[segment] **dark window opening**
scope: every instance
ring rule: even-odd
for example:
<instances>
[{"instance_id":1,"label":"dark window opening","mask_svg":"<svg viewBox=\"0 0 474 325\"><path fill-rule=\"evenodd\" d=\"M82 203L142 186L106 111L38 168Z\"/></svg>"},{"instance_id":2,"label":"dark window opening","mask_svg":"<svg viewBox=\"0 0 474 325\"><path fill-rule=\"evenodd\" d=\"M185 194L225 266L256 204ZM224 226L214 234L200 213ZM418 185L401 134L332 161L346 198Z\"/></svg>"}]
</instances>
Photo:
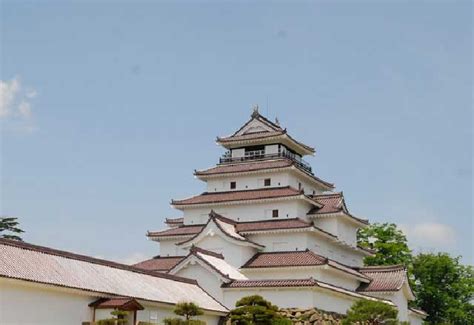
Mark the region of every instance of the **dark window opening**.
<instances>
[{"instance_id":1,"label":"dark window opening","mask_svg":"<svg viewBox=\"0 0 474 325\"><path fill-rule=\"evenodd\" d=\"M230 189L236 189L236 183L237 182L234 181L230 182Z\"/></svg>"},{"instance_id":2,"label":"dark window opening","mask_svg":"<svg viewBox=\"0 0 474 325\"><path fill-rule=\"evenodd\" d=\"M271 179L269 178L265 179L264 180L264 186L271 186Z\"/></svg>"},{"instance_id":3,"label":"dark window opening","mask_svg":"<svg viewBox=\"0 0 474 325\"><path fill-rule=\"evenodd\" d=\"M278 218L279 214L279 210L277 209L273 210L272 211L272 217L274 218Z\"/></svg>"}]
</instances>

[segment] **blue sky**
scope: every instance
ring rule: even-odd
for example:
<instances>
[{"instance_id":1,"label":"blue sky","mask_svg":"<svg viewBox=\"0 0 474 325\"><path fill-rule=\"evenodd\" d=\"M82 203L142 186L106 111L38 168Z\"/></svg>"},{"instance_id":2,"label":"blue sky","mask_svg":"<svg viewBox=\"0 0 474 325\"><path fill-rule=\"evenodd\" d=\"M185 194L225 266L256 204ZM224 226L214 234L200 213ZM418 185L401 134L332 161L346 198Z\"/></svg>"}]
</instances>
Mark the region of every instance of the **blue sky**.
<instances>
[{"instance_id":1,"label":"blue sky","mask_svg":"<svg viewBox=\"0 0 474 325\"><path fill-rule=\"evenodd\" d=\"M472 262L472 85L472 4L468 2L298 2L264 2L256 5L249 2L84 2L34 2L2 1L1 18L1 192L0 213L19 217L29 242L128 262L158 254L158 244L146 241L145 231L162 229L164 218L181 215L169 206L169 201L204 191L204 184L193 178L192 171L214 165L223 151L214 142L216 136L229 134L249 118L252 104L260 104L260 111L271 118L277 117L293 136L317 149L317 156L309 158L317 175L336 184L338 190L343 190L351 212L374 222L394 222L406 229L412 248L425 251L441 250L463 255L466 262Z\"/></svg>"}]
</instances>

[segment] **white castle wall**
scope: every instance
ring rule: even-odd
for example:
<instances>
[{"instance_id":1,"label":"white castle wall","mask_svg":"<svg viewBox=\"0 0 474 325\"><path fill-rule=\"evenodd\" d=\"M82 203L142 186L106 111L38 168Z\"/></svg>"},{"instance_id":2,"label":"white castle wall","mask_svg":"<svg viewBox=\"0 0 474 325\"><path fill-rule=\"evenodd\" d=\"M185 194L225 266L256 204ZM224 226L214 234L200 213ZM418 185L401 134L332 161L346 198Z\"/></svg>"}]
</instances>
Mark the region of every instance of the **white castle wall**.
<instances>
[{"instance_id":1,"label":"white castle wall","mask_svg":"<svg viewBox=\"0 0 474 325\"><path fill-rule=\"evenodd\" d=\"M357 233L358 227L353 223L342 217L321 217L317 218L314 218L314 225L318 227L331 233L336 235L340 240L345 242L353 246L357 246Z\"/></svg>"},{"instance_id":2,"label":"white castle wall","mask_svg":"<svg viewBox=\"0 0 474 325\"><path fill-rule=\"evenodd\" d=\"M212 296L221 302L223 301L223 293L221 287L222 282L220 278L216 275L203 268L202 266L197 263L193 265L189 264L185 267L179 270L175 275L189 278L197 280L200 286L207 292Z\"/></svg>"},{"instance_id":3,"label":"white castle wall","mask_svg":"<svg viewBox=\"0 0 474 325\"><path fill-rule=\"evenodd\" d=\"M233 306L237 300L245 296L258 294L262 296L282 308L289 308L293 307L304 308L311 308L316 307L327 311L331 311L345 314L356 299L349 296L337 294L332 294L328 291L321 291L316 288L308 287L302 287L300 288L260 288L224 289L224 304L227 306Z\"/></svg>"},{"instance_id":4,"label":"white castle wall","mask_svg":"<svg viewBox=\"0 0 474 325\"><path fill-rule=\"evenodd\" d=\"M307 195L318 194L322 194L322 189L314 184L312 184L302 177L297 176L296 172L284 171L286 172L262 172L258 174L222 177L207 179L207 192L214 192L231 191L246 190L264 188L269 188L264 186L264 179L271 178L271 187L279 187L290 186L296 189L302 188ZM236 189L230 189L230 183L236 181Z\"/></svg>"},{"instance_id":5,"label":"white castle wall","mask_svg":"<svg viewBox=\"0 0 474 325\"><path fill-rule=\"evenodd\" d=\"M272 210L277 209L279 210L279 215L278 219L295 218L307 219L306 215L312 206L308 203L298 199L292 199L294 200L275 201L271 202L225 205L217 205L213 207L203 207L187 208L183 210L184 223L188 225L191 224L205 224L209 218L209 214L212 209L219 214L237 221L253 221L273 219L277 219L278 218L272 218Z\"/></svg>"},{"instance_id":6,"label":"white castle wall","mask_svg":"<svg viewBox=\"0 0 474 325\"><path fill-rule=\"evenodd\" d=\"M360 285L360 281L353 277L324 267L325 266L320 266L316 267L298 267L276 268L245 269L241 270L249 279L286 279L290 278L295 279L307 279L311 277L317 280L328 283L335 284L338 286L351 290L355 290Z\"/></svg>"}]
</instances>

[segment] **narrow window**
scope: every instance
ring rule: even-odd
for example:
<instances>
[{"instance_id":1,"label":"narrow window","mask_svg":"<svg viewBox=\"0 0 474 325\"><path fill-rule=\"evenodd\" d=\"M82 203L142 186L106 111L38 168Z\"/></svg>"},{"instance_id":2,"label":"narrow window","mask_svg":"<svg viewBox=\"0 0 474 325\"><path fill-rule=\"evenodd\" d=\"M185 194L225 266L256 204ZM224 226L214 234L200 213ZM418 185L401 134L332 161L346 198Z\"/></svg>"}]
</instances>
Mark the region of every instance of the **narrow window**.
<instances>
[{"instance_id":1,"label":"narrow window","mask_svg":"<svg viewBox=\"0 0 474 325\"><path fill-rule=\"evenodd\" d=\"M236 189L236 181L232 181L231 183L230 181L230 189Z\"/></svg>"},{"instance_id":2,"label":"narrow window","mask_svg":"<svg viewBox=\"0 0 474 325\"><path fill-rule=\"evenodd\" d=\"M271 186L271 179L270 178L266 178L265 180L264 178L264 186Z\"/></svg>"},{"instance_id":3,"label":"narrow window","mask_svg":"<svg viewBox=\"0 0 474 325\"><path fill-rule=\"evenodd\" d=\"M274 209L273 211L272 209L272 217L274 218L278 218L279 214L279 210L278 209Z\"/></svg>"},{"instance_id":4,"label":"narrow window","mask_svg":"<svg viewBox=\"0 0 474 325\"><path fill-rule=\"evenodd\" d=\"M298 186L298 188L301 192L302 186L302 185L299 181Z\"/></svg>"}]
</instances>

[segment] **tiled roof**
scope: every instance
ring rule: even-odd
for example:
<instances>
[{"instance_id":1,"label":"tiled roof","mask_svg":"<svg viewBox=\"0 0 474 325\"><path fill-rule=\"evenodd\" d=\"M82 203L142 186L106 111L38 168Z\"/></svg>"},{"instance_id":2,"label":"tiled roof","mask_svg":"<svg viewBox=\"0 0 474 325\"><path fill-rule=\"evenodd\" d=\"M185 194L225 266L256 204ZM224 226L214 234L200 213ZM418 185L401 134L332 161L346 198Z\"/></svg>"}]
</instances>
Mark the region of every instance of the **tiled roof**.
<instances>
[{"instance_id":1,"label":"tiled roof","mask_svg":"<svg viewBox=\"0 0 474 325\"><path fill-rule=\"evenodd\" d=\"M324 289L333 291L355 297L370 300L382 301L388 304L393 305L390 301L373 297L336 286L310 278L308 279L283 279L261 280L235 280L229 283L225 283L221 286L224 288L264 288L297 287L318 287Z\"/></svg>"},{"instance_id":2,"label":"tiled roof","mask_svg":"<svg viewBox=\"0 0 474 325\"><path fill-rule=\"evenodd\" d=\"M215 271L225 278L229 280L242 280L247 279L239 270L229 264L224 260L224 255L217 253L197 247L198 246L193 246L190 250L190 252L186 258L181 261L174 269L175 270L170 270L171 274L177 270L179 271L180 266L185 265L190 261L193 256L197 258L210 267Z\"/></svg>"},{"instance_id":3,"label":"tiled roof","mask_svg":"<svg viewBox=\"0 0 474 325\"><path fill-rule=\"evenodd\" d=\"M353 219L358 222L365 224L368 224L368 221L363 219L358 218L350 214L345 203L344 197L342 192L337 193L325 194L311 196L315 201L322 205L322 207L316 207L312 209L308 212L308 215L324 215L337 213L341 213L348 217Z\"/></svg>"},{"instance_id":4,"label":"tiled roof","mask_svg":"<svg viewBox=\"0 0 474 325\"><path fill-rule=\"evenodd\" d=\"M166 272L171 269L182 260L183 260L185 256L163 256L165 257L156 256L154 258L137 263L132 266L145 270Z\"/></svg>"},{"instance_id":5,"label":"tiled roof","mask_svg":"<svg viewBox=\"0 0 474 325\"><path fill-rule=\"evenodd\" d=\"M197 233L191 238L176 244L179 245L188 244L193 242L206 228L210 223L214 223L217 227L223 234L232 239L239 241L244 242L258 248L263 248L264 246L254 242L246 238L238 233L235 228L236 222L233 220L224 217L218 214L211 210L208 221L205 226L201 230L201 231Z\"/></svg>"},{"instance_id":6,"label":"tiled roof","mask_svg":"<svg viewBox=\"0 0 474 325\"><path fill-rule=\"evenodd\" d=\"M277 219L257 221L245 222L240 222L236 224L236 228L237 232L242 233L257 231L273 230L282 229L290 229L305 228L312 227L312 224L301 219L297 218L290 219Z\"/></svg>"},{"instance_id":7,"label":"tiled roof","mask_svg":"<svg viewBox=\"0 0 474 325\"><path fill-rule=\"evenodd\" d=\"M184 205L205 204L214 203L218 203L236 201L241 201L265 199L271 199L289 197L294 197L303 195L303 193L291 187L280 187L278 188L270 188L249 190L217 192L205 192L200 195L181 200L173 200L171 204L177 206Z\"/></svg>"},{"instance_id":8,"label":"tiled roof","mask_svg":"<svg viewBox=\"0 0 474 325\"><path fill-rule=\"evenodd\" d=\"M424 319L427 315L428 317L428 315L429 314L424 311L423 310L410 307L408 308L411 312L421 315Z\"/></svg>"},{"instance_id":9,"label":"tiled roof","mask_svg":"<svg viewBox=\"0 0 474 325\"><path fill-rule=\"evenodd\" d=\"M188 236L193 235L200 232L204 226L205 225L183 225L176 228L173 228L160 231L156 231L148 232L147 235L149 237L165 237L184 236Z\"/></svg>"},{"instance_id":10,"label":"tiled roof","mask_svg":"<svg viewBox=\"0 0 474 325\"><path fill-rule=\"evenodd\" d=\"M185 300L192 301L200 305L203 309L224 312L228 310L199 287L196 281L175 276L142 270L137 268L117 263L49 248L6 239L0 239L0 277L4 277L18 280L81 290L89 293L94 292L98 297L105 295L112 295L120 297L131 297L142 300L172 304Z\"/></svg>"},{"instance_id":11,"label":"tiled roof","mask_svg":"<svg viewBox=\"0 0 474 325\"><path fill-rule=\"evenodd\" d=\"M98 309L111 309L118 308L121 310L131 311L134 310L142 310L145 308L140 304L133 298L125 297L119 298L111 298L113 299L105 298L101 298L88 305Z\"/></svg>"},{"instance_id":12,"label":"tiled roof","mask_svg":"<svg viewBox=\"0 0 474 325\"><path fill-rule=\"evenodd\" d=\"M355 270L350 267L317 254L309 249L304 251L269 252L258 253L242 266L243 269L258 268L289 267L315 266L324 265L328 265L343 272L349 273L360 278L369 279L368 277Z\"/></svg>"},{"instance_id":13,"label":"tiled roof","mask_svg":"<svg viewBox=\"0 0 474 325\"><path fill-rule=\"evenodd\" d=\"M271 170L291 167L292 166L299 167L294 161L290 159L282 158L283 159L263 160L259 161L251 162L228 164L221 164L209 169L200 171L195 171L195 176L206 176L224 174L241 173L258 171L265 170ZM326 187L330 188L334 188L334 184L325 181L299 168L297 169Z\"/></svg>"},{"instance_id":14,"label":"tiled roof","mask_svg":"<svg viewBox=\"0 0 474 325\"><path fill-rule=\"evenodd\" d=\"M303 251L296 251L274 252L268 252L258 253L242 266L242 268L259 268L278 267L301 266L307 266L322 265L326 264L326 258L320 256L309 250Z\"/></svg>"},{"instance_id":15,"label":"tiled roof","mask_svg":"<svg viewBox=\"0 0 474 325\"><path fill-rule=\"evenodd\" d=\"M165 223L171 225L179 224L183 224L184 220L184 218L182 217L178 218L166 218Z\"/></svg>"},{"instance_id":16,"label":"tiled roof","mask_svg":"<svg viewBox=\"0 0 474 325\"><path fill-rule=\"evenodd\" d=\"M407 280L406 269L403 265L397 265L393 266L378 266L358 268L358 271L372 279L372 281L368 284L362 284L358 289L358 291L363 292L376 292L397 291L401 289L403 285Z\"/></svg>"}]
</instances>

